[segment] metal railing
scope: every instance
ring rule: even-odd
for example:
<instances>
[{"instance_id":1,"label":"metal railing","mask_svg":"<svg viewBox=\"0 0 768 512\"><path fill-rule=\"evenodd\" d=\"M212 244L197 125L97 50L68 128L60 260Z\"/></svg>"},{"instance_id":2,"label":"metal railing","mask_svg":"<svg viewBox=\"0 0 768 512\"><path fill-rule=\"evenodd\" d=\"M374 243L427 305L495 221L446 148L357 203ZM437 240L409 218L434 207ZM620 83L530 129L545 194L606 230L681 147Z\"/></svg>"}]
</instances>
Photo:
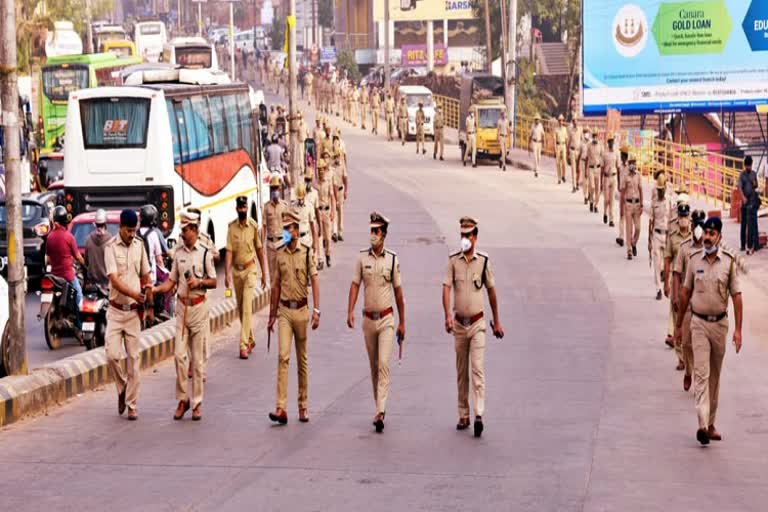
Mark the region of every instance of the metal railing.
<instances>
[{"instance_id":1,"label":"metal railing","mask_svg":"<svg viewBox=\"0 0 768 512\"><path fill-rule=\"evenodd\" d=\"M458 130L459 126L460 106L460 102L454 98L440 95L433 95L433 98L436 104L442 108L445 126L456 129Z\"/></svg>"}]
</instances>

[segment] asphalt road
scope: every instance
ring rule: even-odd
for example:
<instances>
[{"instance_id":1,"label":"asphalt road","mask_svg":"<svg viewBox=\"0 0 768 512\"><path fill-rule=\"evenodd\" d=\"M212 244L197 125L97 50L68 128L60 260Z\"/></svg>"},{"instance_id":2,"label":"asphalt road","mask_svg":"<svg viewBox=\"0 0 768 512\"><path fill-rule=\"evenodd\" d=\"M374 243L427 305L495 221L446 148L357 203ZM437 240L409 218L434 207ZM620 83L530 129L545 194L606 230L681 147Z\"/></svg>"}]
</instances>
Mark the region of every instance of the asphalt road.
<instances>
[{"instance_id":1,"label":"asphalt road","mask_svg":"<svg viewBox=\"0 0 768 512\"><path fill-rule=\"evenodd\" d=\"M763 376L768 354L756 322L759 298L746 283L745 348L738 357L729 347L725 362L718 425L725 440L702 449L695 440L696 421L691 393L683 393L673 354L663 346L667 305L654 299L653 280L644 255L630 263L613 241L615 233L553 177L484 166L462 169L454 147L444 163L414 153L415 145L402 146L345 126L343 130L351 162L346 242L334 246L334 267L321 273L321 327L310 335L310 424L297 423L295 361L290 370L288 426L274 426L266 419L275 402L276 352L266 353L263 327L252 359L240 361L231 331L218 339L220 349L211 358L202 423L172 421L174 378L170 362L143 374L138 423L116 416L113 387L85 395L43 416L10 426L0 434L3 506L10 510L98 510L107 506L122 510L366 510L665 511L672 510L763 511L768 497L765 418L768 400ZM492 256L506 339L488 339L486 353L487 390L486 431L480 440L454 429L457 418L453 339L444 332L439 290L448 254L459 245L458 218L469 213L480 219L479 247ZM367 215L374 208L392 219L387 245L400 255L407 312L407 335L402 365L392 360L392 382L385 433L377 435L371 425L374 408L362 333L345 327L346 298L354 260L368 240Z\"/></svg>"}]
</instances>

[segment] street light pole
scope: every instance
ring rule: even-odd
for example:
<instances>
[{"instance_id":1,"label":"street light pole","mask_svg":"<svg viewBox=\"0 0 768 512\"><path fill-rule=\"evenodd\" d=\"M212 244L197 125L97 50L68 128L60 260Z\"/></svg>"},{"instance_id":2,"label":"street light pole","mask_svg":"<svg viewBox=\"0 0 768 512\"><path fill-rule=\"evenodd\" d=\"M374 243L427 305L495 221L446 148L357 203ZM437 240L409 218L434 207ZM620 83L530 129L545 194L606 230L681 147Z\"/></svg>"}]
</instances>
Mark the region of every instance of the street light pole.
<instances>
[{"instance_id":1,"label":"street light pole","mask_svg":"<svg viewBox=\"0 0 768 512\"><path fill-rule=\"evenodd\" d=\"M384 76L384 85L385 93L389 92L390 84L390 76L391 72L390 65L390 32L389 28L390 22L390 0L384 0Z\"/></svg>"},{"instance_id":2,"label":"street light pole","mask_svg":"<svg viewBox=\"0 0 768 512\"><path fill-rule=\"evenodd\" d=\"M491 31L489 5L489 0L484 0L485 20L486 42L486 53L487 59L486 65L487 71L490 75L492 72L492 54Z\"/></svg>"},{"instance_id":3,"label":"street light pole","mask_svg":"<svg viewBox=\"0 0 768 512\"><path fill-rule=\"evenodd\" d=\"M291 182L292 186L296 185L301 163L299 160L300 150L299 146L303 141L298 141L297 96L297 83L296 28L296 0L290 0L289 7L289 15L287 19L288 42L289 102L289 139L290 143L289 162Z\"/></svg>"},{"instance_id":4,"label":"street light pole","mask_svg":"<svg viewBox=\"0 0 768 512\"><path fill-rule=\"evenodd\" d=\"M512 146L515 147L516 111L516 94L517 80L519 73L517 59L517 0L510 0L508 23L509 29L507 63L507 78L505 99L512 121Z\"/></svg>"},{"instance_id":5,"label":"street light pole","mask_svg":"<svg viewBox=\"0 0 768 512\"><path fill-rule=\"evenodd\" d=\"M24 323L25 287L21 201L21 175L20 160L21 152L19 132L17 59L16 44L16 16L14 0L0 0L2 19L0 19L0 61L4 64L0 68L0 80L2 109L2 125L4 132L4 161L5 169L8 263L8 292L9 306L8 335L2 344L3 352L0 356L8 375L19 375L27 373L26 353Z\"/></svg>"}]
</instances>

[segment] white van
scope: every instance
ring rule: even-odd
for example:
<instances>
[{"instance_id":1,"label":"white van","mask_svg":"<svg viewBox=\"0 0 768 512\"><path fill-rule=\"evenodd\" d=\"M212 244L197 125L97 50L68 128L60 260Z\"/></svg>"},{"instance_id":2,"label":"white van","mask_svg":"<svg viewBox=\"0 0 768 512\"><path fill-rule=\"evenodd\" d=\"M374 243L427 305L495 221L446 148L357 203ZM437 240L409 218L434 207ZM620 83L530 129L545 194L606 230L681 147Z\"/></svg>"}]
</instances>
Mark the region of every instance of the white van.
<instances>
[{"instance_id":1,"label":"white van","mask_svg":"<svg viewBox=\"0 0 768 512\"><path fill-rule=\"evenodd\" d=\"M186 68L195 69L207 69L215 71L219 69L217 58L217 53L210 43L201 37L177 37L168 42L164 47L161 61Z\"/></svg>"},{"instance_id":2,"label":"white van","mask_svg":"<svg viewBox=\"0 0 768 512\"><path fill-rule=\"evenodd\" d=\"M398 102L400 97L405 97L408 113L408 131L407 136L416 136L416 127L415 118L419 103L423 103L423 110L425 114L425 118L424 131L426 136L434 136L434 125L435 105L433 99L432 92L427 88L423 86L417 86L403 85L398 88Z\"/></svg>"},{"instance_id":3,"label":"white van","mask_svg":"<svg viewBox=\"0 0 768 512\"><path fill-rule=\"evenodd\" d=\"M74 29L73 23L69 21L54 21L54 31L49 31L47 37L45 45L46 57L69 55L79 55L83 53L83 48L82 41L78 33Z\"/></svg>"},{"instance_id":4,"label":"white van","mask_svg":"<svg viewBox=\"0 0 768 512\"><path fill-rule=\"evenodd\" d=\"M149 62L158 62L162 53L164 45L167 43L167 37L166 28L163 22L159 21L144 21L135 24L134 35L134 40L136 47L138 56Z\"/></svg>"},{"instance_id":5,"label":"white van","mask_svg":"<svg viewBox=\"0 0 768 512\"><path fill-rule=\"evenodd\" d=\"M250 53L254 52L254 35L253 30L246 30L234 34L234 44L235 48L238 48L246 53Z\"/></svg>"}]
</instances>

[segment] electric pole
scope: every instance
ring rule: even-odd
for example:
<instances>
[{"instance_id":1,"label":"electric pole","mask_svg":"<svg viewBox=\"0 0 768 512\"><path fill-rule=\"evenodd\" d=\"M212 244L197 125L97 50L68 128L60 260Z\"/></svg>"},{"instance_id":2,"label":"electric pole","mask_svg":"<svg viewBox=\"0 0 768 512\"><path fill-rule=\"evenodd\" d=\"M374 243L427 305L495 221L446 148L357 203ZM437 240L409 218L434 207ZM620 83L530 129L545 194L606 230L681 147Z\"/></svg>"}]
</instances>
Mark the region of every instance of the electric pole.
<instances>
[{"instance_id":1,"label":"electric pole","mask_svg":"<svg viewBox=\"0 0 768 512\"><path fill-rule=\"evenodd\" d=\"M484 0L485 20L486 42L486 55L487 59L486 64L487 71L490 75L492 72L492 45L491 40L490 9L488 0Z\"/></svg>"},{"instance_id":2,"label":"electric pole","mask_svg":"<svg viewBox=\"0 0 768 512\"><path fill-rule=\"evenodd\" d=\"M384 0L384 76L384 85L385 93L389 93L390 83L390 76L391 72L390 65L390 32L389 28L390 22L390 0Z\"/></svg>"},{"instance_id":3,"label":"electric pole","mask_svg":"<svg viewBox=\"0 0 768 512\"><path fill-rule=\"evenodd\" d=\"M289 122L290 130L289 137L290 143L289 160L291 184L294 187L297 183L297 177L301 167L301 163L298 158L300 153L299 146L304 141L298 141L297 96L297 72L296 39L296 0L290 0L289 9L289 15L286 21L288 34L288 43L289 99Z\"/></svg>"},{"instance_id":4,"label":"electric pole","mask_svg":"<svg viewBox=\"0 0 768 512\"><path fill-rule=\"evenodd\" d=\"M86 46L86 53L91 54L95 51L93 44L93 40L92 21L90 0L86 0L86 25L87 23L86 32L86 39L87 37Z\"/></svg>"},{"instance_id":5,"label":"electric pole","mask_svg":"<svg viewBox=\"0 0 768 512\"><path fill-rule=\"evenodd\" d=\"M509 27L507 63L506 62L507 71L505 100L510 118L512 121L512 146L515 147L516 111L516 91L518 74L517 51L517 0L510 0L508 23Z\"/></svg>"},{"instance_id":6,"label":"electric pole","mask_svg":"<svg viewBox=\"0 0 768 512\"><path fill-rule=\"evenodd\" d=\"M25 286L21 203L20 148L18 104L18 88L16 42L16 16L14 0L0 0L2 7L0 60L3 64L0 68L0 81L2 109L2 123L5 144L3 157L5 166L8 263L8 293L9 305L8 336L3 345L2 359L8 375L21 375L27 373L26 353L24 323Z\"/></svg>"}]
</instances>

